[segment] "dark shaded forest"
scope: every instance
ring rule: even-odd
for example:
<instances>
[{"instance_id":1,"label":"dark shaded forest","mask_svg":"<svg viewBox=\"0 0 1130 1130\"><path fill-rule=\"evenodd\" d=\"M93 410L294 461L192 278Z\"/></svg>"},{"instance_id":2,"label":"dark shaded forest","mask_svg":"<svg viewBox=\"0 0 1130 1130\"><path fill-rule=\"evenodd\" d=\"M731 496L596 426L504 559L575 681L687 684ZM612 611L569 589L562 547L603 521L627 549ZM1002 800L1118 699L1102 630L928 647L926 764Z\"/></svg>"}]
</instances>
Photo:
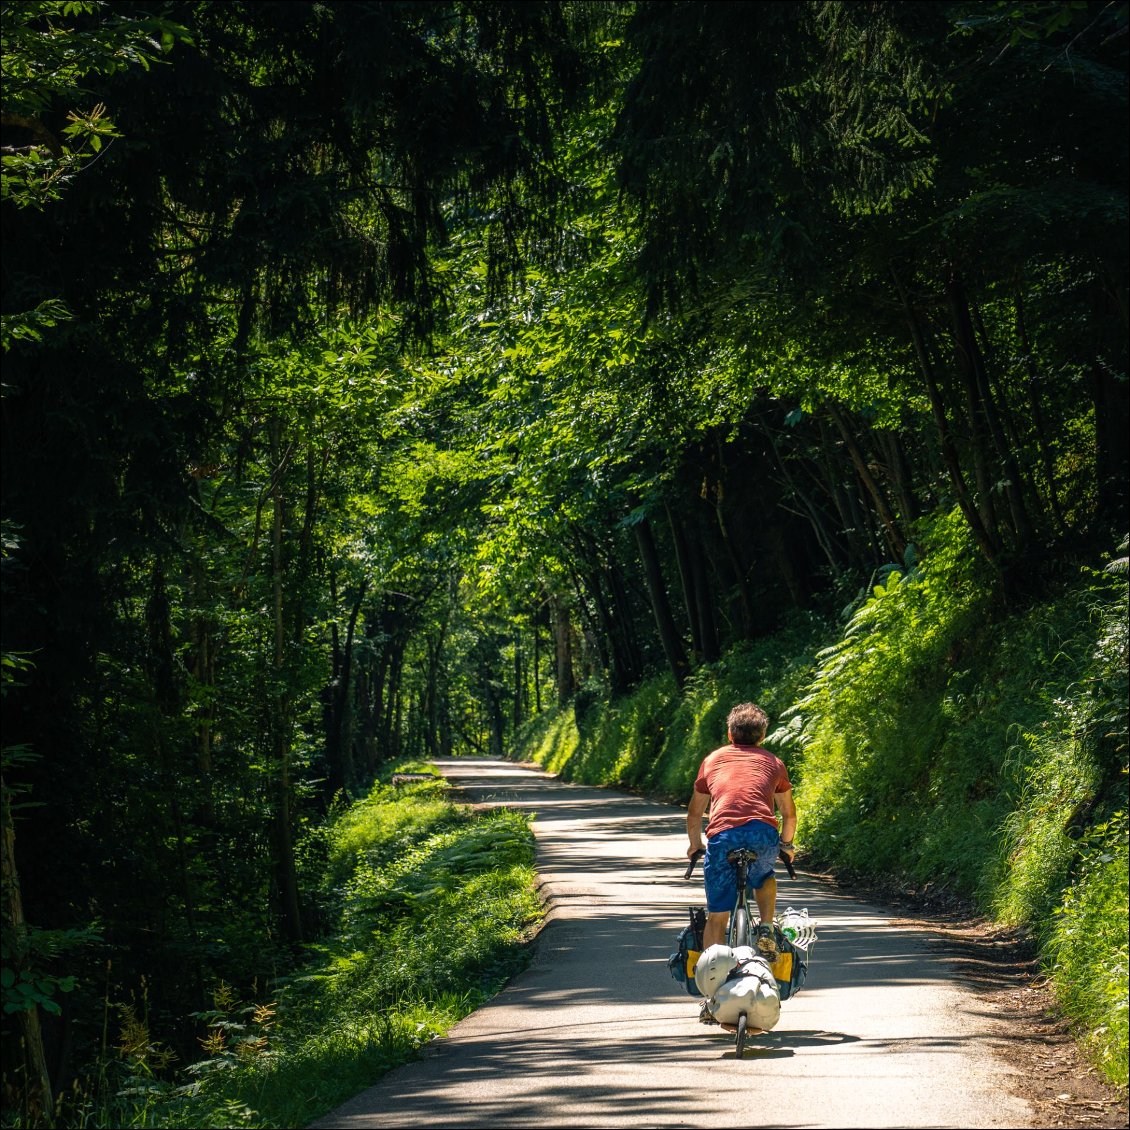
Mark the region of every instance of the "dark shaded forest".
<instances>
[{"instance_id":1,"label":"dark shaded forest","mask_svg":"<svg viewBox=\"0 0 1130 1130\"><path fill-rule=\"evenodd\" d=\"M246 987L286 976L328 929L321 827L395 762L458 753L503 755L532 717L562 706L576 715L665 671L679 694L699 671L805 617L835 616L891 569L914 570L947 514L970 540L998 611L1027 608L1115 550L1127 531L1127 4L1097 2L646 2L62 3L3 3L3 383L4 925L6 1084L33 1121L106 1051L109 1002L143 1001L148 1027L184 1061L197 1054L198 1032L183 1018L206 1009L217 981ZM1125 747L1108 753L1114 782Z\"/></svg>"}]
</instances>

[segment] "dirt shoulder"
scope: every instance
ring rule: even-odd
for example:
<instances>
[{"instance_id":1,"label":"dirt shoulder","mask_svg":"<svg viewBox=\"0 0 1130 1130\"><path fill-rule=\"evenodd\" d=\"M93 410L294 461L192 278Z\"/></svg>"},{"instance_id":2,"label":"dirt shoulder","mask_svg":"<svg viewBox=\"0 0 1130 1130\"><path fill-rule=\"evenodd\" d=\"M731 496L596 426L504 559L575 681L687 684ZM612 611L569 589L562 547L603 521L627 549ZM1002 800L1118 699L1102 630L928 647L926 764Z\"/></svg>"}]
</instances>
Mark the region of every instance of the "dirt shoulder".
<instances>
[{"instance_id":1,"label":"dirt shoulder","mask_svg":"<svg viewBox=\"0 0 1130 1130\"><path fill-rule=\"evenodd\" d=\"M893 924L914 926L926 932L939 957L958 971L985 1003L1001 1028L1002 1036L994 1049L1016 1074L1011 1076L1013 1093L1031 1104L1034 1130L1067 1127L1125 1128L1130 1120L1127 1094L1106 1082L1086 1060L1040 968L1034 942L1025 931L1004 928L974 914L948 892L926 890L920 892L870 886L829 876L839 889L892 910Z\"/></svg>"}]
</instances>

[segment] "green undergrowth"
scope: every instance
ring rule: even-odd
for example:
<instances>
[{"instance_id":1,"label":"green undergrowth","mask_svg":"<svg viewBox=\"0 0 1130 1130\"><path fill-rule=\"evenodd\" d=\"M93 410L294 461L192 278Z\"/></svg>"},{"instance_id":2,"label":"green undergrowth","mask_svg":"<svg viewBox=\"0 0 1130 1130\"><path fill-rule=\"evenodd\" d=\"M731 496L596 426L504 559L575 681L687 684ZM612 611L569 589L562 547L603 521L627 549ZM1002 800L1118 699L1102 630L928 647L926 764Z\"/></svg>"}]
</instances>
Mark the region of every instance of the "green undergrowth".
<instances>
[{"instance_id":1,"label":"green undergrowth","mask_svg":"<svg viewBox=\"0 0 1130 1130\"><path fill-rule=\"evenodd\" d=\"M526 961L526 943L542 912L534 887L533 842L527 817L504 808L484 813L447 801L440 779L401 787L378 783L367 796L341 811L307 845L306 857L320 861L322 909L334 926L298 971L258 999L244 999L227 985L216 986L211 1010L198 1016L205 1057L171 1082L157 1080L150 1055L139 1054L116 1066L118 1096L111 1105L71 1111L67 1124L87 1126L300 1127L373 1083L388 1070L415 1057L421 1047L495 994Z\"/></svg>"},{"instance_id":2,"label":"green undergrowth","mask_svg":"<svg viewBox=\"0 0 1130 1130\"><path fill-rule=\"evenodd\" d=\"M1049 940L1052 982L1069 1015L1073 1017L1088 1049L1109 1078L1126 1086L1128 1067L1127 1050L1128 876L1127 814L1124 809L1086 834L1075 867L1075 881L1068 885L1056 910L1056 923Z\"/></svg>"},{"instance_id":3,"label":"green undergrowth","mask_svg":"<svg viewBox=\"0 0 1130 1130\"><path fill-rule=\"evenodd\" d=\"M570 780L621 788L676 802L685 802L702 756L725 741L726 717L735 701L756 700L774 715L794 701L814 670L812 657L824 626L816 616L803 616L787 629L765 639L740 645L715 664L698 669L679 695L670 674L655 675L629 695L612 701L592 701L587 710L570 709L542 714L528 723L519 740L521 755Z\"/></svg>"},{"instance_id":4,"label":"green undergrowth","mask_svg":"<svg viewBox=\"0 0 1130 1130\"><path fill-rule=\"evenodd\" d=\"M887 567L839 623L807 621L730 653L721 663L699 670L681 697L668 677L657 677L624 698L542 716L529 726L520 753L569 779L638 790L662 799L686 802L700 758L725 740L725 715L736 701L758 701L773 719L765 745L786 759L794 783L799 815L798 843L808 863L850 878L956 896L999 923L1027 929L1035 939L1064 1009L1107 1077L1125 1087L1127 1079L1127 592L1125 558L1105 569L1082 569L1052 596L1023 606L1003 602L998 583L977 556L957 515L940 515L921 526L922 561L913 568Z\"/></svg>"}]
</instances>

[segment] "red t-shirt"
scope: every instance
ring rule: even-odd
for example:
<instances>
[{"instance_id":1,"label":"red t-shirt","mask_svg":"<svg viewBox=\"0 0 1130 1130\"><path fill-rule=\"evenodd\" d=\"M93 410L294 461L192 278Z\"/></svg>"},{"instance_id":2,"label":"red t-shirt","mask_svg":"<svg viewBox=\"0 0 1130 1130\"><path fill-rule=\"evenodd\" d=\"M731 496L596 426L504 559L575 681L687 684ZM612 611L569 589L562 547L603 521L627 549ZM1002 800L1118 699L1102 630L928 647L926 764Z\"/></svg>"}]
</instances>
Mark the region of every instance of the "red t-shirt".
<instances>
[{"instance_id":1,"label":"red t-shirt","mask_svg":"<svg viewBox=\"0 0 1130 1130\"><path fill-rule=\"evenodd\" d=\"M701 763L694 785L695 791L710 795L711 801L706 833L708 837L755 819L777 826L774 795L792 789L784 762L768 751L754 745L728 745L712 752Z\"/></svg>"}]
</instances>

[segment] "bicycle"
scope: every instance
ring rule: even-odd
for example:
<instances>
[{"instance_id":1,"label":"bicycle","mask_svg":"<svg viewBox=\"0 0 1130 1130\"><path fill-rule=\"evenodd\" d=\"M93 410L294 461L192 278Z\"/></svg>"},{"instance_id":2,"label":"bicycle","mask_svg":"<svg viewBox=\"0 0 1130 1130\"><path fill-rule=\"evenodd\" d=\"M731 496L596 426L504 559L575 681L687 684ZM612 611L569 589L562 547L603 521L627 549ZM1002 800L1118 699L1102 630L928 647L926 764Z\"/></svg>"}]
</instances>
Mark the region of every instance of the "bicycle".
<instances>
[{"instance_id":1,"label":"bicycle","mask_svg":"<svg viewBox=\"0 0 1130 1130\"><path fill-rule=\"evenodd\" d=\"M726 859L737 871L737 894L728 925L726 943L732 950L745 945L756 950L754 945L753 924L748 904L747 876L750 868L758 858L757 851L747 848L735 848L727 853ZM745 1012L740 1012L736 1029L736 1057L742 1058L747 1033L748 1017ZM706 853L700 849L691 856L683 879L689 880L697 863ZM784 862L790 878L795 879L796 875L792 860L781 854L780 859Z\"/></svg>"}]
</instances>

